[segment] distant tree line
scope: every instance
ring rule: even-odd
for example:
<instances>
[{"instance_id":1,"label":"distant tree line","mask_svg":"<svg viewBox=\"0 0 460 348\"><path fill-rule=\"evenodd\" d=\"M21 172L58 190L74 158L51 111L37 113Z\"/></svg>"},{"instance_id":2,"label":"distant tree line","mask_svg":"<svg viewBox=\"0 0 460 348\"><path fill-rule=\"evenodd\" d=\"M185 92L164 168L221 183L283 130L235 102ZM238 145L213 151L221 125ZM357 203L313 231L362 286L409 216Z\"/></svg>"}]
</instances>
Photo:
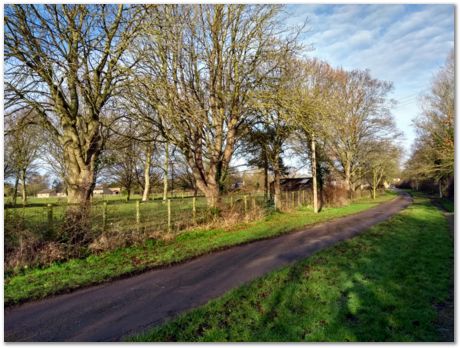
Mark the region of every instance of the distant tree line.
<instances>
[{"instance_id":1,"label":"distant tree line","mask_svg":"<svg viewBox=\"0 0 460 348\"><path fill-rule=\"evenodd\" d=\"M454 51L452 50L443 66L433 79L430 90L422 97L421 105L422 111L418 118L414 121L417 131L417 137L410 157L406 163L401 186L439 194L440 197L447 196L453 199L454 195L454 144L455 122L455 60Z\"/></svg>"}]
</instances>

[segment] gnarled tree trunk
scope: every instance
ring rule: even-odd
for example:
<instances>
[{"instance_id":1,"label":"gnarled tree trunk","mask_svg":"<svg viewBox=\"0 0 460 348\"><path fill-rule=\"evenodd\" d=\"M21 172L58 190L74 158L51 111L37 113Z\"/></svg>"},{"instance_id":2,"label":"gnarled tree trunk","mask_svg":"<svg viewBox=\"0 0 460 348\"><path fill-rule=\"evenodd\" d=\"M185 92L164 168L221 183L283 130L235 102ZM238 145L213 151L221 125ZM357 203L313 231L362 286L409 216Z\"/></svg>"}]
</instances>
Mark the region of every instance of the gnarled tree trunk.
<instances>
[{"instance_id":1,"label":"gnarled tree trunk","mask_svg":"<svg viewBox=\"0 0 460 348\"><path fill-rule=\"evenodd\" d=\"M66 183L68 196L68 203L71 204L85 205L89 204L93 190L95 186L97 161L100 154L101 148L98 134L93 134L93 136L86 139L86 144L93 144L93 147L86 150L82 148L72 135L73 134L62 139L61 141L65 141L65 139L72 139L73 141L68 140L64 147L64 158L67 164L68 172L66 179Z\"/></svg>"}]
</instances>

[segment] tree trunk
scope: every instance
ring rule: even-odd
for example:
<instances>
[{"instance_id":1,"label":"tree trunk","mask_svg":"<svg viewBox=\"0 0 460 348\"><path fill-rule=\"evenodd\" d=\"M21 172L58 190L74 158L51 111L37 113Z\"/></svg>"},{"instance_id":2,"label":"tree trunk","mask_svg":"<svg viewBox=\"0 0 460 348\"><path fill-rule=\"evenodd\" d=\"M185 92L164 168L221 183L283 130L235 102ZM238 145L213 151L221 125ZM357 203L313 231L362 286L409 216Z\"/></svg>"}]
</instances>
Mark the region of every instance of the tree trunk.
<instances>
[{"instance_id":1,"label":"tree trunk","mask_svg":"<svg viewBox=\"0 0 460 348\"><path fill-rule=\"evenodd\" d=\"M127 201L130 201L131 195L131 189L129 186L127 189Z\"/></svg>"},{"instance_id":2,"label":"tree trunk","mask_svg":"<svg viewBox=\"0 0 460 348\"><path fill-rule=\"evenodd\" d=\"M21 170L21 174L22 190L22 202L23 206L27 205L27 200L26 183L26 170Z\"/></svg>"},{"instance_id":3,"label":"tree trunk","mask_svg":"<svg viewBox=\"0 0 460 348\"><path fill-rule=\"evenodd\" d=\"M163 188L163 199L164 203L167 199L168 189L168 183L169 163L169 145L166 141L165 148L165 154L164 169Z\"/></svg>"},{"instance_id":4,"label":"tree trunk","mask_svg":"<svg viewBox=\"0 0 460 348\"><path fill-rule=\"evenodd\" d=\"M439 198L443 198L442 185L442 183L440 179L438 183L439 191Z\"/></svg>"},{"instance_id":5,"label":"tree trunk","mask_svg":"<svg viewBox=\"0 0 460 348\"><path fill-rule=\"evenodd\" d=\"M150 173L151 163L152 149L149 145L147 148L146 155L146 160L144 170L144 189L142 199L143 202L148 201L149 197L150 189Z\"/></svg>"},{"instance_id":6,"label":"tree trunk","mask_svg":"<svg viewBox=\"0 0 460 348\"><path fill-rule=\"evenodd\" d=\"M19 173L17 173L15 179L15 183L13 193L13 206L16 206L17 200L18 191L19 179Z\"/></svg>"},{"instance_id":7,"label":"tree trunk","mask_svg":"<svg viewBox=\"0 0 460 348\"><path fill-rule=\"evenodd\" d=\"M81 206L86 206L90 201L95 184L96 178L96 165L100 150L98 149L84 155L70 143L64 150L64 157L68 170L65 183L67 187L68 197L67 199L69 204L77 204Z\"/></svg>"},{"instance_id":8,"label":"tree trunk","mask_svg":"<svg viewBox=\"0 0 460 348\"><path fill-rule=\"evenodd\" d=\"M203 190L206 198L208 207L211 208L218 208L218 207L220 203L220 194L218 185L214 185L208 185L207 189Z\"/></svg>"},{"instance_id":9,"label":"tree trunk","mask_svg":"<svg viewBox=\"0 0 460 348\"><path fill-rule=\"evenodd\" d=\"M348 198L350 199L354 198L352 196L352 192L351 175L351 165L349 161L348 160L345 164L345 169L344 167L345 173L345 181L346 189L348 193Z\"/></svg>"},{"instance_id":10,"label":"tree trunk","mask_svg":"<svg viewBox=\"0 0 460 348\"><path fill-rule=\"evenodd\" d=\"M313 201L313 207L314 213L318 213L318 209L317 178L317 173L316 152L316 142L315 137L316 136L312 135L311 142L311 163L312 179Z\"/></svg>"},{"instance_id":11,"label":"tree trunk","mask_svg":"<svg viewBox=\"0 0 460 348\"><path fill-rule=\"evenodd\" d=\"M275 161L275 163L273 163L274 181L274 201L275 209L277 210L281 209L281 190L280 177L281 175L279 165L279 161Z\"/></svg>"},{"instance_id":12,"label":"tree trunk","mask_svg":"<svg viewBox=\"0 0 460 348\"><path fill-rule=\"evenodd\" d=\"M376 193L377 183L376 175L377 174L373 173L373 178L372 193L372 197L375 201L376 197Z\"/></svg>"},{"instance_id":13,"label":"tree trunk","mask_svg":"<svg viewBox=\"0 0 460 348\"><path fill-rule=\"evenodd\" d=\"M84 170L86 171L81 172L79 176L74 176L69 175L67 179L68 183L67 185L68 199L68 204L77 204L84 205L90 202L90 200L95 183L95 176L93 171L89 170Z\"/></svg>"},{"instance_id":14,"label":"tree trunk","mask_svg":"<svg viewBox=\"0 0 460 348\"><path fill-rule=\"evenodd\" d=\"M268 162L266 158L265 157L264 164L264 199L266 202L269 198L269 191L268 174Z\"/></svg>"}]
</instances>

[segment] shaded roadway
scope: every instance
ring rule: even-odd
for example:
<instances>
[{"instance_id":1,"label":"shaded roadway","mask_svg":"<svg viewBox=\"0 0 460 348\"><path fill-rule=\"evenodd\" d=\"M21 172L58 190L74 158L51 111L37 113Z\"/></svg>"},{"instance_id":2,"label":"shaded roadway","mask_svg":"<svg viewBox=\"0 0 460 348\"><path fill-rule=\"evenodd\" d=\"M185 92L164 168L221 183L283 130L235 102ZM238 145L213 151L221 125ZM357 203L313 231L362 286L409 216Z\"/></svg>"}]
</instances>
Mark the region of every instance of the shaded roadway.
<instances>
[{"instance_id":1,"label":"shaded roadway","mask_svg":"<svg viewBox=\"0 0 460 348\"><path fill-rule=\"evenodd\" d=\"M397 198L360 213L308 227L300 231L215 252L175 266L148 271L136 276L78 290L70 293L5 309L4 323L5 341L116 341L127 335L133 334L158 324L182 312L204 304L230 290L287 264L305 258L322 249L354 236L359 233L399 212L411 203L410 195L402 193Z\"/></svg>"}]
</instances>

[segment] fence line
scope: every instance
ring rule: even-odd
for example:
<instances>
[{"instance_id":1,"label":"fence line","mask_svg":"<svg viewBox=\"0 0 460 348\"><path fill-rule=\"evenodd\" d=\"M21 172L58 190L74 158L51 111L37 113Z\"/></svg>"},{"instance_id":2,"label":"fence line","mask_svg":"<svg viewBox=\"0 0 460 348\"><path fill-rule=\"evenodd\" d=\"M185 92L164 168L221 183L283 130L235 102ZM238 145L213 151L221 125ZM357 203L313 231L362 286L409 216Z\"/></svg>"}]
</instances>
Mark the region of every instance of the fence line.
<instances>
[{"instance_id":1,"label":"fence line","mask_svg":"<svg viewBox=\"0 0 460 348\"><path fill-rule=\"evenodd\" d=\"M216 218L215 212L208 209L205 197L185 197L181 198L169 199L165 202L158 200L143 202L139 200L121 203L106 201L96 203L91 205L91 225L95 233L110 231L138 230L147 230L168 232L176 232L194 226L207 223ZM35 232L57 230L63 222L66 210L69 205L48 204L40 207L33 206L27 207L5 208L5 229L21 227ZM243 216L245 220L250 220L256 211L262 212L273 207L272 202L265 201L263 193L248 194L240 193L239 194L223 195L221 199L220 209L223 216ZM311 203L310 194L305 191L286 191L281 194L280 210L288 210Z\"/></svg>"}]
</instances>

